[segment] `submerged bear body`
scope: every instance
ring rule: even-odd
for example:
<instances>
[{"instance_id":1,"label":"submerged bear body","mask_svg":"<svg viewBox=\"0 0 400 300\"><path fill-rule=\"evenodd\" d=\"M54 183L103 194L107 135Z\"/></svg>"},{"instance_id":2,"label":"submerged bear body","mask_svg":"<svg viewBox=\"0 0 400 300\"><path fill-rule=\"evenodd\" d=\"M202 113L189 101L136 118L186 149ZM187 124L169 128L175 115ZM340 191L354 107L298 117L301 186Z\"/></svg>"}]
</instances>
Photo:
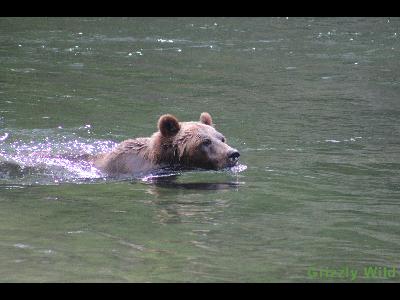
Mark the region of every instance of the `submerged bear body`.
<instances>
[{"instance_id":1,"label":"submerged bear body","mask_svg":"<svg viewBox=\"0 0 400 300\"><path fill-rule=\"evenodd\" d=\"M224 136L213 127L211 116L207 113L202 113L199 122L179 122L173 115L165 115L161 116L158 122L158 131L151 136L125 140L119 144L109 153L104 153L94 156L90 160L97 169L111 176L129 175L145 173L165 168L180 169L191 169L196 168L216 170L233 166L237 163L240 155L238 151L227 144Z\"/></svg>"}]
</instances>

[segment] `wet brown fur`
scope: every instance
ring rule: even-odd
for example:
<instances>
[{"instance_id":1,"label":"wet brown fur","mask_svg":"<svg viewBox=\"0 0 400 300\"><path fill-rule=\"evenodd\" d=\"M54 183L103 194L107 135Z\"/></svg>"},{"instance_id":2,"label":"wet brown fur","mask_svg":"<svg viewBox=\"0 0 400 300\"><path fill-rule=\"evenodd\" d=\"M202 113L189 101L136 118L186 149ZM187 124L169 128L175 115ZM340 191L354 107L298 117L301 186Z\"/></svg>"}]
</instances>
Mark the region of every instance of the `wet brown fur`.
<instances>
[{"instance_id":1,"label":"wet brown fur","mask_svg":"<svg viewBox=\"0 0 400 300\"><path fill-rule=\"evenodd\" d=\"M200 122L179 122L173 115L165 115L161 116L158 122L159 131L155 132L151 137L143 138L129 139L122 142L114 148L111 152L98 155L91 159L95 167L110 175L131 174L145 172L156 169L167 167L182 167L186 168L197 167L209 169L216 169L219 164L223 166L225 157L221 157L231 148L225 144L218 145L218 148L222 154L216 154L217 158L210 159L202 151L198 151L199 146L205 136L223 136L212 127L212 117L207 113L201 113Z\"/></svg>"}]
</instances>

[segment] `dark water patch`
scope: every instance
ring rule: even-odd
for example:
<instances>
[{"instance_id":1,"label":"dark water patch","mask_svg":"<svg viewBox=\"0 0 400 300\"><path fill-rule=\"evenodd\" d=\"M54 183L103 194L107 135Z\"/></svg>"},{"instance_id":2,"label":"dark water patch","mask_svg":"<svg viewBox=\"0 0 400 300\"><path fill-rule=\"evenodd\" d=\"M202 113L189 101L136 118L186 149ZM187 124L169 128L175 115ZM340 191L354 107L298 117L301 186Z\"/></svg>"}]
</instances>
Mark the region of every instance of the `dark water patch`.
<instances>
[{"instance_id":1,"label":"dark water patch","mask_svg":"<svg viewBox=\"0 0 400 300\"><path fill-rule=\"evenodd\" d=\"M155 185L156 187L172 189L195 190L203 191L222 190L235 188L236 189L240 187L241 183L237 182L224 182L220 183L210 182L177 182L177 175L172 175L174 176L162 177L153 178L150 180L146 179L146 183L149 184Z\"/></svg>"},{"instance_id":2,"label":"dark water patch","mask_svg":"<svg viewBox=\"0 0 400 300\"><path fill-rule=\"evenodd\" d=\"M9 179L23 177L24 173L23 168L17 164L13 163L4 162L0 162L0 179L9 178Z\"/></svg>"},{"instance_id":3,"label":"dark water patch","mask_svg":"<svg viewBox=\"0 0 400 300\"><path fill-rule=\"evenodd\" d=\"M366 165L360 164L356 164L337 162L338 163L324 162L319 162L314 164L313 168L319 172L323 172L327 174L337 174L355 176L382 176L395 175L396 172L380 169L372 168Z\"/></svg>"}]
</instances>

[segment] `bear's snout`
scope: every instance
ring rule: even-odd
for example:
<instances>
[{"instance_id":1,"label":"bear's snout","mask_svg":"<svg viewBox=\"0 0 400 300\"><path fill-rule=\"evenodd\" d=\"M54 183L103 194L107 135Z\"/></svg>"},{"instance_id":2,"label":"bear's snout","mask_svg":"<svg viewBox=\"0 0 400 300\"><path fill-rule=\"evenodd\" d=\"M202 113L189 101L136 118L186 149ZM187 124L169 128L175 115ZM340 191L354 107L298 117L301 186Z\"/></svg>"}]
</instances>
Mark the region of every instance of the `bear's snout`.
<instances>
[{"instance_id":1,"label":"bear's snout","mask_svg":"<svg viewBox=\"0 0 400 300\"><path fill-rule=\"evenodd\" d=\"M233 163L236 163L238 160L240 156L240 153L235 149L233 149L228 152L228 156L229 160Z\"/></svg>"}]
</instances>

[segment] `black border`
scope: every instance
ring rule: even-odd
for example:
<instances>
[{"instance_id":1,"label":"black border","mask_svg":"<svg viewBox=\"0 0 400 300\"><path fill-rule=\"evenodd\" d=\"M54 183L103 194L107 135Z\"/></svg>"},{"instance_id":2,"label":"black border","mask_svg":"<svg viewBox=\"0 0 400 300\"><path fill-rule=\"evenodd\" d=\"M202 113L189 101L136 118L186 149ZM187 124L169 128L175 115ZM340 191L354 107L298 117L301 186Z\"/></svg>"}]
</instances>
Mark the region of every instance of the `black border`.
<instances>
[{"instance_id":1,"label":"black border","mask_svg":"<svg viewBox=\"0 0 400 300\"><path fill-rule=\"evenodd\" d=\"M353 16L367 16L382 17L389 16L397 11L395 1L366 1L354 0L346 1L342 0L328 1L307 0L299 1L294 0L244 1L171 1L151 1L145 0L131 1L37 1L20 0L7 2L6 8L2 9L0 16L40 16L44 17L55 16L73 16L80 17L97 16L101 17L112 16L118 17L161 16L166 17L181 16L194 17L198 16L211 17L219 16L223 17L236 16L250 17L287 16L308 16L312 17L323 16L337 17L342 16L348 17Z\"/></svg>"}]
</instances>

